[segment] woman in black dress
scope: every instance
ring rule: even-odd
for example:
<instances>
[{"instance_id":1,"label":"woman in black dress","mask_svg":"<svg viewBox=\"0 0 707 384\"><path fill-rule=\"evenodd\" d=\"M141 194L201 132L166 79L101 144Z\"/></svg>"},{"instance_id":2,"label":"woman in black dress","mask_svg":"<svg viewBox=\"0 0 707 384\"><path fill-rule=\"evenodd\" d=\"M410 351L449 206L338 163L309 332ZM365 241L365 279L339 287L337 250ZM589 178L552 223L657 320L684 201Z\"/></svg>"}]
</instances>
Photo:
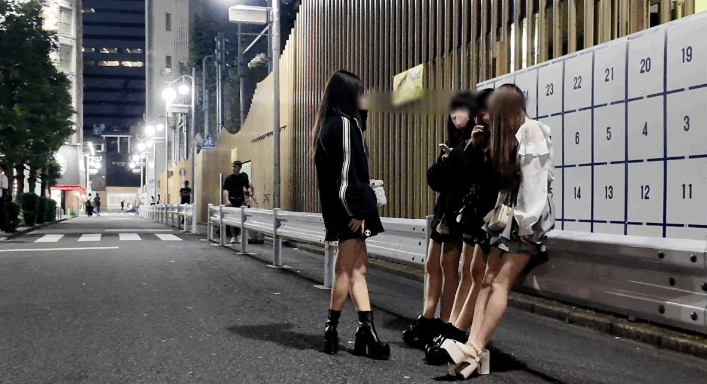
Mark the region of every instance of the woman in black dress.
<instances>
[{"instance_id":1,"label":"woman in black dress","mask_svg":"<svg viewBox=\"0 0 707 384\"><path fill-rule=\"evenodd\" d=\"M335 281L331 291L330 309L325 329L325 353L334 354L338 351L338 337L337 328L340 316L349 292L359 316L359 326L355 335L354 354L367 356L376 359L388 359L390 354L389 346L380 341L375 330L366 280L367 260L366 239L384 231L378 212L376 195L370 185L368 158L364 137L366 126L366 103L362 81L354 74L344 71L336 71L328 82L313 130L313 149L323 218L326 226L326 241L338 241L339 245L335 268Z\"/></svg>"}]
</instances>

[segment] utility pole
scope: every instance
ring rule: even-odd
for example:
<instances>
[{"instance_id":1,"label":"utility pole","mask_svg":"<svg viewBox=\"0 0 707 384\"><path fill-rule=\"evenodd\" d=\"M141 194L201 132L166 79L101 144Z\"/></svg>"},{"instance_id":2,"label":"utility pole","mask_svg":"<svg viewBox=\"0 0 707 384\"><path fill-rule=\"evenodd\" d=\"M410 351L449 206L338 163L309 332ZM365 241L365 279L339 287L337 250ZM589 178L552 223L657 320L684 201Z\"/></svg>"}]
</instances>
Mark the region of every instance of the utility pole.
<instances>
[{"instance_id":1,"label":"utility pole","mask_svg":"<svg viewBox=\"0 0 707 384\"><path fill-rule=\"evenodd\" d=\"M224 125L224 88L223 81L225 77L224 75L225 59L225 37L224 33L218 33L217 40L216 62L217 70L217 126L216 131L219 135Z\"/></svg>"},{"instance_id":2,"label":"utility pole","mask_svg":"<svg viewBox=\"0 0 707 384\"><path fill-rule=\"evenodd\" d=\"M272 2L272 56L274 105L273 108L273 125L274 175L273 186L274 184L273 198L274 208L281 208L280 195L280 186L281 182L280 171L280 75L279 71L280 47L280 1L276 0Z\"/></svg>"},{"instance_id":3,"label":"utility pole","mask_svg":"<svg viewBox=\"0 0 707 384\"><path fill-rule=\"evenodd\" d=\"M197 71L195 67L192 68L191 101L191 113L189 137L187 141L191 143L192 147L192 183L193 187L192 206L192 223L191 233L196 235L197 231L198 203L199 184L197 180L197 144L195 140L196 126L195 127L196 115L197 83L196 81Z\"/></svg>"},{"instance_id":4,"label":"utility pole","mask_svg":"<svg viewBox=\"0 0 707 384\"><path fill-rule=\"evenodd\" d=\"M238 64L239 88L239 130L242 129L244 123L245 117L245 105L243 100L245 96L244 81L245 78L244 73L244 55L241 38L242 26L239 22L238 27L237 42L238 60L237 58Z\"/></svg>"},{"instance_id":5,"label":"utility pole","mask_svg":"<svg viewBox=\"0 0 707 384\"><path fill-rule=\"evenodd\" d=\"M206 81L207 71L206 63L207 59L215 57L212 55L208 55L203 58L202 63L202 83L203 103L202 107L204 114L204 137L205 139L209 132L209 116L210 118L209 109L209 94Z\"/></svg>"}]
</instances>

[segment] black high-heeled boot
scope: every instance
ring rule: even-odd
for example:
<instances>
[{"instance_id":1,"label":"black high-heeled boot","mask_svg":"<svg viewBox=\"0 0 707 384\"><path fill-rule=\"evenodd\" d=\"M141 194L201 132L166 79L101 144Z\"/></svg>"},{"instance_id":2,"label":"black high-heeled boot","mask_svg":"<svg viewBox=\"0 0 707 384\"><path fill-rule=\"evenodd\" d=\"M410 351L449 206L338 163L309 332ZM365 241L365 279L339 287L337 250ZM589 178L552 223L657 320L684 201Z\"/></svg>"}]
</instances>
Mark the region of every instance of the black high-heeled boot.
<instances>
[{"instance_id":1,"label":"black high-heeled boot","mask_svg":"<svg viewBox=\"0 0 707 384\"><path fill-rule=\"evenodd\" d=\"M358 312L359 318L359 325L355 334L354 355L365 356L373 359L384 360L388 360L390 357L390 349L389 345L380 341L374 326L373 315L372 311L364 311Z\"/></svg>"},{"instance_id":2,"label":"black high-heeled boot","mask_svg":"<svg viewBox=\"0 0 707 384\"><path fill-rule=\"evenodd\" d=\"M324 347L324 352L332 355L337 354L338 350L338 341L339 343L337 328L339 321L341 311L330 310L329 311L328 318L325 324Z\"/></svg>"}]
</instances>

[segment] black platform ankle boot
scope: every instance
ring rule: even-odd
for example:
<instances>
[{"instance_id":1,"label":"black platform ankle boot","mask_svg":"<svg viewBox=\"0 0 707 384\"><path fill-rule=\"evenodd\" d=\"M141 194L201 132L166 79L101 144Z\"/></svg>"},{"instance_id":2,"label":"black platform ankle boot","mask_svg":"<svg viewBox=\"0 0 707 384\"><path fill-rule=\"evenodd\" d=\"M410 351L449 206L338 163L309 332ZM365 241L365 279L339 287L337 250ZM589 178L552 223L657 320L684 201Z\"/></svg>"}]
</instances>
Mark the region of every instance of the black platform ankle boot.
<instances>
[{"instance_id":1,"label":"black platform ankle boot","mask_svg":"<svg viewBox=\"0 0 707 384\"><path fill-rule=\"evenodd\" d=\"M324 352L332 355L338 353L338 341L339 343L337 328L339 321L341 311L330 310L329 311L328 318L325 324L324 347Z\"/></svg>"},{"instance_id":2,"label":"black platform ankle boot","mask_svg":"<svg viewBox=\"0 0 707 384\"><path fill-rule=\"evenodd\" d=\"M411 326L407 330L403 331L403 339L408 346L419 349L423 349L433 338L441 333L444 326L443 322L437 318L428 319L420 315Z\"/></svg>"},{"instance_id":3,"label":"black platform ankle boot","mask_svg":"<svg viewBox=\"0 0 707 384\"><path fill-rule=\"evenodd\" d=\"M388 360L390 357L390 348L388 344L381 342L375 329L373 318L373 313L370 311L358 312L359 318L359 325L355 335L354 355L362 356L366 356L373 359L384 360Z\"/></svg>"}]
</instances>

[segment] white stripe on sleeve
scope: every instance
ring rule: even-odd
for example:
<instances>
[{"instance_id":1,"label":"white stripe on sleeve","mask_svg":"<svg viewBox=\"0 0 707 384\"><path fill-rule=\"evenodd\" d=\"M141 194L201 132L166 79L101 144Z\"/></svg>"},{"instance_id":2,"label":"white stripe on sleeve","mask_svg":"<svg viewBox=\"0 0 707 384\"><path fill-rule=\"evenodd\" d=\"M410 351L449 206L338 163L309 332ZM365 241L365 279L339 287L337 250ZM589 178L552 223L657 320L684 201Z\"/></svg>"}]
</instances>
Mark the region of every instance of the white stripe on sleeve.
<instances>
[{"instance_id":1,"label":"white stripe on sleeve","mask_svg":"<svg viewBox=\"0 0 707 384\"><path fill-rule=\"evenodd\" d=\"M348 187L349 172L351 161L351 145L350 138L351 134L350 125L350 121L346 118L342 116L343 126L343 149L344 159L342 168L341 185L339 193L339 197L348 214L353 217L353 214L349 208L346 199L346 191Z\"/></svg>"}]
</instances>

